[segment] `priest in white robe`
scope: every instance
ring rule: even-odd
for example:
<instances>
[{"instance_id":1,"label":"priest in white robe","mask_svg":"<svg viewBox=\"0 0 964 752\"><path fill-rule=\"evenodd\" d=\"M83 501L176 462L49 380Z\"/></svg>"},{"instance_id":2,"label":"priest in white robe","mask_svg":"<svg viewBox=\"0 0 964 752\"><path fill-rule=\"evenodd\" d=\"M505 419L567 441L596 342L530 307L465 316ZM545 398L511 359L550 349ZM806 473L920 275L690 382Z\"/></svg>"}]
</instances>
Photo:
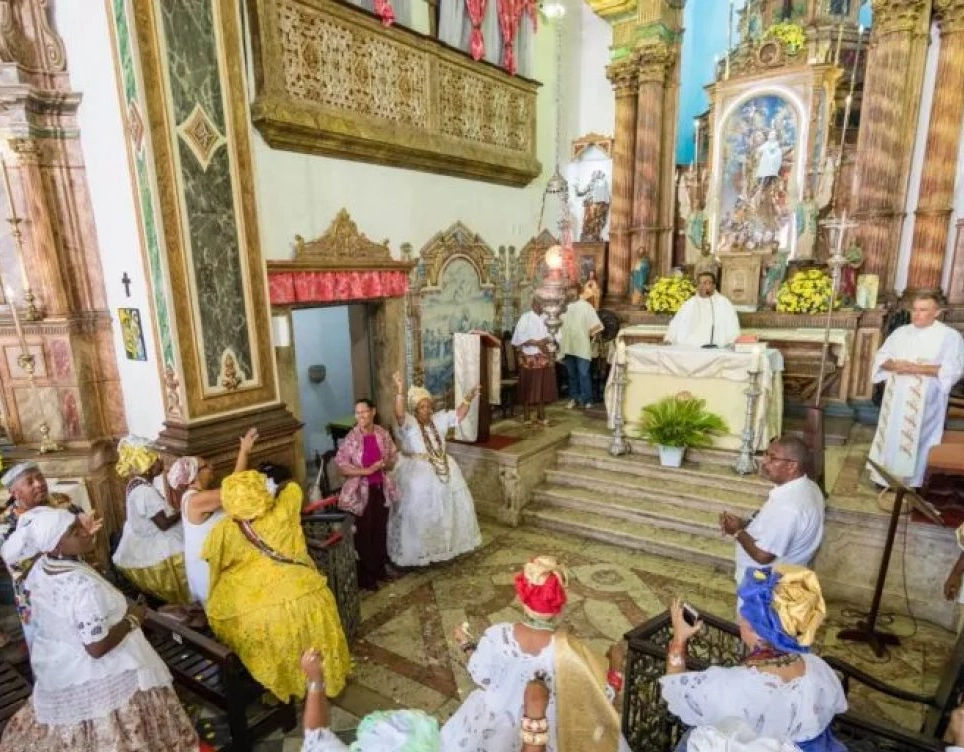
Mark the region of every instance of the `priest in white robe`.
<instances>
[{"instance_id":1,"label":"priest in white robe","mask_svg":"<svg viewBox=\"0 0 964 752\"><path fill-rule=\"evenodd\" d=\"M730 346L740 335L740 326L738 317L735 309L728 299L716 291L716 282L713 274L706 272L700 274L697 281L697 295L686 301L671 321L664 337L665 341L672 344L700 347L711 345L721 347Z\"/></svg>"},{"instance_id":2,"label":"priest in white robe","mask_svg":"<svg viewBox=\"0 0 964 752\"><path fill-rule=\"evenodd\" d=\"M868 456L913 489L921 485L930 449L941 441L950 391L964 373L964 340L958 331L936 320L941 311L939 297L930 293L921 293L912 303L911 324L897 328L886 340L873 361L873 382L886 382L876 433ZM887 482L870 467L872 481L886 487Z\"/></svg>"}]
</instances>

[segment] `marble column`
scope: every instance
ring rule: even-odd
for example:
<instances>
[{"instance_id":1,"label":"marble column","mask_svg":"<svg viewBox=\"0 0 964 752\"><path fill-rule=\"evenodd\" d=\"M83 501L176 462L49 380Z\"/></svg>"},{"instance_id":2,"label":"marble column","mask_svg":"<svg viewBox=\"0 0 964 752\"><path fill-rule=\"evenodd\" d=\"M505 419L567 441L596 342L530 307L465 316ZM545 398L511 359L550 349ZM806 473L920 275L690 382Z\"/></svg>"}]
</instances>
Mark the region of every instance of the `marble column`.
<instances>
[{"instance_id":1,"label":"marble column","mask_svg":"<svg viewBox=\"0 0 964 752\"><path fill-rule=\"evenodd\" d=\"M946 296L949 305L964 305L964 218L957 220L955 231L955 244L952 252L951 265L951 273Z\"/></svg>"},{"instance_id":2,"label":"marble column","mask_svg":"<svg viewBox=\"0 0 964 752\"><path fill-rule=\"evenodd\" d=\"M663 103L667 65L671 58L670 51L664 46L660 44L641 48L635 52L638 85L633 184L633 198L631 218L631 248L633 257L641 251L647 254L658 273L666 273L660 262L660 196L664 116Z\"/></svg>"},{"instance_id":3,"label":"marble column","mask_svg":"<svg viewBox=\"0 0 964 752\"><path fill-rule=\"evenodd\" d=\"M635 64L633 58L626 58L608 66L607 75L614 87L616 99L613 160L612 197L610 213L609 252L607 266L607 297L617 300L627 299L631 295L630 272L633 263L631 242L634 172L634 156L636 140L637 100L637 84Z\"/></svg>"},{"instance_id":4,"label":"marble column","mask_svg":"<svg viewBox=\"0 0 964 752\"><path fill-rule=\"evenodd\" d=\"M921 85L929 36L930 0L873 0L874 21L868 55L852 193L854 217L858 222L857 238L865 254L864 273L879 274L882 293L892 290L920 102Z\"/></svg>"},{"instance_id":5,"label":"marble column","mask_svg":"<svg viewBox=\"0 0 964 752\"><path fill-rule=\"evenodd\" d=\"M940 41L934 91L927 136L926 149L915 218L913 241L907 285L907 291L939 290L953 207L956 171L964 117L964 6L964 0L934 0L934 9L939 19Z\"/></svg>"}]
</instances>

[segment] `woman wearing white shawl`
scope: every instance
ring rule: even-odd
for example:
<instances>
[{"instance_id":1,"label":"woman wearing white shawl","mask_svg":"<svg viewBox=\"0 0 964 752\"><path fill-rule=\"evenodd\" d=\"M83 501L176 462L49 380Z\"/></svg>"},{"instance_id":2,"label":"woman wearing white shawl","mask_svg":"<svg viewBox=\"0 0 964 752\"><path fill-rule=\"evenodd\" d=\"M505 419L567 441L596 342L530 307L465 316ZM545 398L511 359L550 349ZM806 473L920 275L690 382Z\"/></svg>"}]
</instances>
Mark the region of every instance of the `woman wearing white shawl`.
<instances>
[{"instance_id":1,"label":"woman wearing white shawl","mask_svg":"<svg viewBox=\"0 0 964 752\"><path fill-rule=\"evenodd\" d=\"M128 605L123 595L80 558L94 549L93 539L73 515L63 510L39 507L22 516L17 530L3 547L3 555L14 562L41 554L25 583L31 594L35 634L30 658L35 680L32 697L10 720L0 741L0 752L61 752L66 749L77 752L197 752L199 740L172 687L171 675L139 629L144 607Z\"/></svg>"}]
</instances>

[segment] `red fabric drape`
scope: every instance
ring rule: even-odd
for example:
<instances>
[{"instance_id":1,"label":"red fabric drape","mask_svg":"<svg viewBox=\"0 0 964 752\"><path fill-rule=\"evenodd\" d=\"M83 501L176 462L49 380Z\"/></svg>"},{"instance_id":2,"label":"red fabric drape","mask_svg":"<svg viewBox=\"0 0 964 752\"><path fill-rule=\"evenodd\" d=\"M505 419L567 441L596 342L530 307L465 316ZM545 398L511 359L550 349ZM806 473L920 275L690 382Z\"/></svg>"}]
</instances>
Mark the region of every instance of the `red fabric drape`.
<instances>
[{"instance_id":1,"label":"red fabric drape","mask_svg":"<svg viewBox=\"0 0 964 752\"><path fill-rule=\"evenodd\" d=\"M314 271L270 271L268 277L270 302L274 305L300 303L342 301L404 296L408 291L408 276L406 271L384 270L362 271L334 271L330 272Z\"/></svg>"},{"instance_id":2,"label":"red fabric drape","mask_svg":"<svg viewBox=\"0 0 964 752\"><path fill-rule=\"evenodd\" d=\"M374 10L380 17L384 26L388 27L395 22L395 16L393 8L391 4L391 0L374 0Z\"/></svg>"},{"instance_id":3,"label":"red fabric drape","mask_svg":"<svg viewBox=\"0 0 964 752\"><path fill-rule=\"evenodd\" d=\"M502 65L513 76L516 72L516 64L514 54L514 42L521 18L521 12L523 5L523 0L497 0L497 8L499 25L502 36L503 52Z\"/></svg>"},{"instance_id":4,"label":"red fabric drape","mask_svg":"<svg viewBox=\"0 0 964 752\"><path fill-rule=\"evenodd\" d=\"M484 41L481 29L481 24L484 18L487 2L487 0L465 0L472 28L471 32L469 49L473 59L477 61L483 58L484 52Z\"/></svg>"}]
</instances>

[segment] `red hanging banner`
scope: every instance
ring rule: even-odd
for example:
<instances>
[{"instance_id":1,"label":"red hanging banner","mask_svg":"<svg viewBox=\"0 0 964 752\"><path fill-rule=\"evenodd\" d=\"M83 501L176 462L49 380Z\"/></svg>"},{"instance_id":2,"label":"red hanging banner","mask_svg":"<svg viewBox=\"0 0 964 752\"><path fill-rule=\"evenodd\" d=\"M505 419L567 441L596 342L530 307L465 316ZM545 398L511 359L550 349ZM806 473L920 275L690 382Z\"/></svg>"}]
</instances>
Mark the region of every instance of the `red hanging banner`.
<instances>
[{"instance_id":1,"label":"red hanging banner","mask_svg":"<svg viewBox=\"0 0 964 752\"><path fill-rule=\"evenodd\" d=\"M481 25L484 18L486 8L487 0L465 0L472 28L470 38L469 50L474 60L478 61L484 56L484 41L481 29Z\"/></svg>"}]
</instances>

